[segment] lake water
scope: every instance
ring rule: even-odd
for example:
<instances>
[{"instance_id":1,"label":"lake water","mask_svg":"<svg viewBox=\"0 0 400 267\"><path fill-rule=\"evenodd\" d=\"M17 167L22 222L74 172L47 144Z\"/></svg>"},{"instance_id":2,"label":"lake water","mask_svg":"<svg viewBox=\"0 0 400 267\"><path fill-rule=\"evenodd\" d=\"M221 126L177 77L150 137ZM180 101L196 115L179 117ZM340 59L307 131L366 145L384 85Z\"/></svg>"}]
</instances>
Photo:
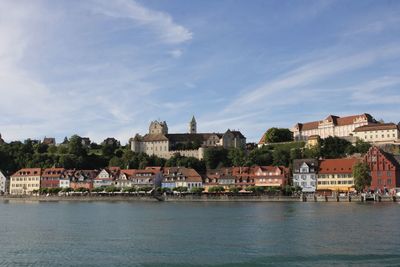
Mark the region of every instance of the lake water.
<instances>
[{"instance_id":1,"label":"lake water","mask_svg":"<svg viewBox=\"0 0 400 267\"><path fill-rule=\"evenodd\" d=\"M400 266L400 203L194 203L100 202L60 202L56 203L20 202L0 202L0 266L332 266Z\"/></svg>"}]
</instances>

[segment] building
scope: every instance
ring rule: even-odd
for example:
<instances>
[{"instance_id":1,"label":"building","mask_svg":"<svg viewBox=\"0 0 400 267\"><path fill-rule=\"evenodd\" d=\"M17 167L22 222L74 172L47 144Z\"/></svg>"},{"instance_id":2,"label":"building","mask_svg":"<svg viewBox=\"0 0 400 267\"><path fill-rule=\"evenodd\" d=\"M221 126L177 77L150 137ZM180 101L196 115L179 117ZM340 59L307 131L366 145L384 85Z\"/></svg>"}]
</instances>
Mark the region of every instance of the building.
<instances>
[{"instance_id":1,"label":"building","mask_svg":"<svg viewBox=\"0 0 400 267\"><path fill-rule=\"evenodd\" d=\"M379 148L373 145L369 150L364 157L365 162L369 165L372 180L370 188L374 190L383 190L387 189L389 190L400 186L400 156L395 156L386 152Z\"/></svg>"},{"instance_id":2,"label":"building","mask_svg":"<svg viewBox=\"0 0 400 267\"><path fill-rule=\"evenodd\" d=\"M46 168L48 169L44 169L44 170L42 173L40 185L41 188L59 188L60 186L60 180L65 170L64 168Z\"/></svg>"},{"instance_id":3,"label":"building","mask_svg":"<svg viewBox=\"0 0 400 267\"><path fill-rule=\"evenodd\" d=\"M9 181L5 175L0 171L0 195L5 194L9 192Z\"/></svg>"},{"instance_id":4,"label":"building","mask_svg":"<svg viewBox=\"0 0 400 267\"><path fill-rule=\"evenodd\" d=\"M86 147L90 146L91 142L90 138L86 137L82 137L81 140L82 145Z\"/></svg>"},{"instance_id":5,"label":"building","mask_svg":"<svg viewBox=\"0 0 400 267\"><path fill-rule=\"evenodd\" d=\"M319 169L317 177L317 191L323 191L348 192L355 191L354 187L353 166L361 159L353 158L344 158L342 159L327 159L319 161Z\"/></svg>"},{"instance_id":6,"label":"building","mask_svg":"<svg viewBox=\"0 0 400 267\"><path fill-rule=\"evenodd\" d=\"M168 188L172 189L176 187L186 187L189 191L193 188L199 188L203 186L202 180L201 176L197 172L197 171L191 168L175 167L165 167L163 170L162 188Z\"/></svg>"},{"instance_id":7,"label":"building","mask_svg":"<svg viewBox=\"0 0 400 267\"><path fill-rule=\"evenodd\" d=\"M213 147L220 146L226 148L245 148L246 144L246 139L240 131L228 130L224 133L197 133L197 124L194 116L189 123L189 133L183 133L169 134L167 123L164 121L154 121L150 123L148 134L142 136L137 133L134 137L130 139L130 146L132 151L137 152L143 152L149 155L155 155L159 157L167 159L178 153L183 156L192 157L202 159L205 147Z\"/></svg>"},{"instance_id":8,"label":"building","mask_svg":"<svg viewBox=\"0 0 400 267\"><path fill-rule=\"evenodd\" d=\"M354 136L359 139L368 142L377 144L398 143L400 138L400 132L399 125L392 123L381 123L379 124L372 124L359 127L354 130Z\"/></svg>"},{"instance_id":9,"label":"building","mask_svg":"<svg viewBox=\"0 0 400 267\"><path fill-rule=\"evenodd\" d=\"M101 187L105 187L114 185L115 183L114 181L118 178L120 170L120 168L118 167L110 167L106 169L102 169L95 179L93 180L93 184L94 188Z\"/></svg>"},{"instance_id":10,"label":"building","mask_svg":"<svg viewBox=\"0 0 400 267\"><path fill-rule=\"evenodd\" d=\"M46 137L44 138L42 143L48 145L56 145L56 139L54 138Z\"/></svg>"},{"instance_id":11,"label":"building","mask_svg":"<svg viewBox=\"0 0 400 267\"><path fill-rule=\"evenodd\" d=\"M70 188L74 189L83 188L90 190L94 189L93 188L93 183L94 179L98 176L99 171L95 170L73 170L69 172L68 171L68 176L70 179Z\"/></svg>"},{"instance_id":12,"label":"building","mask_svg":"<svg viewBox=\"0 0 400 267\"><path fill-rule=\"evenodd\" d=\"M293 185L298 186L302 188L302 192L307 193L313 193L316 191L317 181L318 164L318 160L314 159L297 159L293 161Z\"/></svg>"},{"instance_id":13,"label":"building","mask_svg":"<svg viewBox=\"0 0 400 267\"><path fill-rule=\"evenodd\" d=\"M147 167L144 169L138 169L131 175L130 179L133 187L139 188L150 187L156 188L157 187L161 187L162 179L162 172L160 167Z\"/></svg>"},{"instance_id":14,"label":"building","mask_svg":"<svg viewBox=\"0 0 400 267\"><path fill-rule=\"evenodd\" d=\"M115 186L119 188L126 188L133 187L133 182L131 178L134 174L136 170L134 169L122 169L124 170L120 170L119 174L115 181L114 182Z\"/></svg>"},{"instance_id":15,"label":"building","mask_svg":"<svg viewBox=\"0 0 400 267\"><path fill-rule=\"evenodd\" d=\"M258 167L254 167L253 174L255 186L272 187L277 187L284 188L285 186L289 184L290 172L289 168L287 168L283 166L256 166Z\"/></svg>"},{"instance_id":16,"label":"building","mask_svg":"<svg viewBox=\"0 0 400 267\"><path fill-rule=\"evenodd\" d=\"M359 127L366 125L376 124L377 122L370 114L364 113L364 114L341 117L333 115L330 115L323 120L303 123L298 123L290 130L293 132L294 140L298 141L301 140L308 140L309 136L317 135L324 139L330 136L343 137L347 137L352 136L354 130Z\"/></svg>"},{"instance_id":17,"label":"building","mask_svg":"<svg viewBox=\"0 0 400 267\"><path fill-rule=\"evenodd\" d=\"M225 190L229 190L229 188L236 187L236 178L233 174L232 172L232 168L221 168L219 169L211 170L207 170L204 186L206 192L208 192L211 187L220 186L222 186Z\"/></svg>"},{"instance_id":18,"label":"building","mask_svg":"<svg viewBox=\"0 0 400 267\"><path fill-rule=\"evenodd\" d=\"M10 194L15 195L20 195L31 194L35 190L40 190L41 170L40 168L23 168L18 171L12 175L11 174L10 181Z\"/></svg>"}]
</instances>

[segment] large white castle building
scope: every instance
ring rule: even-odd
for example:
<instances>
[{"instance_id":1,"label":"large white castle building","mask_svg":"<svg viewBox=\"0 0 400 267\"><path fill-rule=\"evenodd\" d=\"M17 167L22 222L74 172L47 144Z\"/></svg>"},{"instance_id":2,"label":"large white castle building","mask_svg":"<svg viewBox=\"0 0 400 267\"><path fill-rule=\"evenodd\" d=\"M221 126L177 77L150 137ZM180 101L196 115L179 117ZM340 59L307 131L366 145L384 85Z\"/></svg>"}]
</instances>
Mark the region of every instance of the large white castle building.
<instances>
[{"instance_id":1,"label":"large white castle building","mask_svg":"<svg viewBox=\"0 0 400 267\"><path fill-rule=\"evenodd\" d=\"M216 147L218 146L226 148L245 148L246 144L246 139L240 131L230 130L229 129L224 133L197 133L197 124L194 115L192 119L189 123L188 133L179 133L169 134L167 123L164 121L151 121L149 128L149 132L143 136L136 134L130 141L131 150L135 152L143 152L151 156L152 155L167 159L168 159L178 152L181 156L194 157L199 159L203 159L204 151L207 147Z\"/></svg>"}]
</instances>

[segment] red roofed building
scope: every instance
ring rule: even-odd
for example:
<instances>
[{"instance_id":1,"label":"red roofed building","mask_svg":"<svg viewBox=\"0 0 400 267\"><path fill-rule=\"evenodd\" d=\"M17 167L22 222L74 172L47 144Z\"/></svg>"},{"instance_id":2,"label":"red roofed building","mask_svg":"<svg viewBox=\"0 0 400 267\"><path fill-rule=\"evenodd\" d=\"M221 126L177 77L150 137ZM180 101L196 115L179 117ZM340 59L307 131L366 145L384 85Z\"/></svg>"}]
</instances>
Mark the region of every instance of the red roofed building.
<instances>
[{"instance_id":1,"label":"red roofed building","mask_svg":"<svg viewBox=\"0 0 400 267\"><path fill-rule=\"evenodd\" d=\"M377 124L376 120L369 114L365 113L364 114L341 117L333 115L330 115L323 120L303 123L298 123L290 130L293 132L294 140L307 140L309 136L316 135L320 136L322 138L326 138L330 136L344 137L348 137L352 135L353 131L358 127L366 125Z\"/></svg>"},{"instance_id":2,"label":"red roofed building","mask_svg":"<svg viewBox=\"0 0 400 267\"><path fill-rule=\"evenodd\" d=\"M380 189L381 190L388 189L392 189L396 187L400 187L400 156L395 156L385 152L377 147L373 145L365 155L364 159L370 167L371 175L372 179L370 188L374 190Z\"/></svg>"},{"instance_id":3,"label":"red roofed building","mask_svg":"<svg viewBox=\"0 0 400 267\"><path fill-rule=\"evenodd\" d=\"M64 168L47 168L46 170L45 168L42 174L40 186L42 188L56 188L60 187L60 180L65 170Z\"/></svg>"},{"instance_id":4,"label":"red roofed building","mask_svg":"<svg viewBox=\"0 0 400 267\"><path fill-rule=\"evenodd\" d=\"M12 175L11 174L10 181L10 194L15 195L30 194L35 190L39 190L40 188L41 169L39 168L23 168L18 171Z\"/></svg>"},{"instance_id":5,"label":"red roofed building","mask_svg":"<svg viewBox=\"0 0 400 267\"><path fill-rule=\"evenodd\" d=\"M319 164L319 168L317 182L317 191L330 191L347 192L354 191L354 180L352 172L353 172L353 166L361 159L355 158L345 158L341 159L329 159L321 160Z\"/></svg>"},{"instance_id":6,"label":"red roofed building","mask_svg":"<svg viewBox=\"0 0 400 267\"><path fill-rule=\"evenodd\" d=\"M274 187L278 187L282 188L289 184L290 172L289 168L287 168L283 166L257 166L259 167L254 167L253 175L255 184L257 186Z\"/></svg>"}]
</instances>

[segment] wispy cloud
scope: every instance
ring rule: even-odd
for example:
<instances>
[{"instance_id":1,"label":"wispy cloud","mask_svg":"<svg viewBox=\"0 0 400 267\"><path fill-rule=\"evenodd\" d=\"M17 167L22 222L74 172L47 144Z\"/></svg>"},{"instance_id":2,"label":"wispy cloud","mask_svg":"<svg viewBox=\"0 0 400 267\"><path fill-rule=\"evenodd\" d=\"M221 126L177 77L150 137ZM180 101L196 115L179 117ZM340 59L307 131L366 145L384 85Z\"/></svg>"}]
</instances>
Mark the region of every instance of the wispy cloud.
<instances>
[{"instance_id":1,"label":"wispy cloud","mask_svg":"<svg viewBox=\"0 0 400 267\"><path fill-rule=\"evenodd\" d=\"M123 18L132 20L140 25L147 26L154 30L159 36L161 40L167 43L176 44L188 41L188 40L192 39L193 33L185 27L176 23L170 15L166 13L150 9L140 4L133 0L118 0L114 1L102 0L93 0L97 4L93 10L98 13L115 18Z\"/></svg>"},{"instance_id":2,"label":"wispy cloud","mask_svg":"<svg viewBox=\"0 0 400 267\"><path fill-rule=\"evenodd\" d=\"M334 75L348 71L362 68L370 65L378 61L390 58L395 58L400 56L400 47L397 45L391 45L368 50L363 52L359 52L352 54L342 54L339 56L319 56L311 62L307 62L300 66L284 74L279 78L265 83L257 88L243 92L241 96L226 108L227 113L240 107L247 106L254 107L254 105L259 105L265 102L270 95L277 92L288 90L294 90L304 86L310 85L333 76Z\"/></svg>"}]
</instances>

